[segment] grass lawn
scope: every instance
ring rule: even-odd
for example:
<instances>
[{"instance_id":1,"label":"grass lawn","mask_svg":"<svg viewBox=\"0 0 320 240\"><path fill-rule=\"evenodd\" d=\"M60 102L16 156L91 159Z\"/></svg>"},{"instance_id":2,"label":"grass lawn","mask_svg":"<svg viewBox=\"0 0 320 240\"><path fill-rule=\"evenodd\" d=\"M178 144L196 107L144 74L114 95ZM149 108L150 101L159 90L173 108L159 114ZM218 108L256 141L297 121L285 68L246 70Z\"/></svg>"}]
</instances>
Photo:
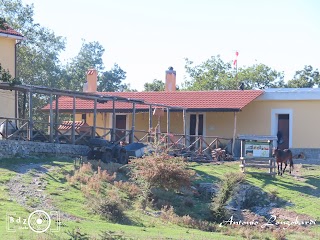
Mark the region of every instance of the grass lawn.
<instances>
[{"instance_id":1,"label":"grass lawn","mask_svg":"<svg viewBox=\"0 0 320 240\"><path fill-rule=\"evenodd\" d=\"M70 185L67 181L65 176L74 170L74 160L54 160L50 159L46 161L40 160L13 160L1 160L0 167L0 239L34 239L38 240L55 239L72 239L73 232L80 231L83 237L78 239L278 239L277 235L246 228L218 227L216 232L207 232L180 226L166 222L159 218L145 214L139 210L129 209L125 213L131 221L130 225L111 223L90 212L87 200L79 188ZM34 233L29 229L18 229L22 224L9 225L16 227L15 232L7 231L8 224L6 214L15 213L17 217L28 218L30 212L9 197L8 181L17 176L16 165L22 163L43 162L42 167L49 169L55 167L42 175L42 180L46 182L45 193L49 195L52 200L52 204L60 211L75 218L62 221L59 232ZM303 180L298 180L287 174L282 177L273 178L262 174L246 174L246 181L271 193L276 193L279 198L292 203L287 209L303 214L307 214L319 222L320 208L319 188L320 184L320 166L306 165L299 169ZM239 164L234 162L219 165L191 163L191 167L199 174L196 182L218 182L228 172L239 172ZM312 234L307 235L302 232L287 232L286 239L320 239L320 226L311 227ZM201 218L206 211L208 201L194 199L195 205L189 214ZM29 184L32 180L32 171L23 176L24 183ZM106 234L120 235L118 237L106 238ZM184 214L189 211L180 206L180 211ZM104 231L105 238L102 237ZM46 211L47 209L40 209Z\"/></svg>"}]
</instances>

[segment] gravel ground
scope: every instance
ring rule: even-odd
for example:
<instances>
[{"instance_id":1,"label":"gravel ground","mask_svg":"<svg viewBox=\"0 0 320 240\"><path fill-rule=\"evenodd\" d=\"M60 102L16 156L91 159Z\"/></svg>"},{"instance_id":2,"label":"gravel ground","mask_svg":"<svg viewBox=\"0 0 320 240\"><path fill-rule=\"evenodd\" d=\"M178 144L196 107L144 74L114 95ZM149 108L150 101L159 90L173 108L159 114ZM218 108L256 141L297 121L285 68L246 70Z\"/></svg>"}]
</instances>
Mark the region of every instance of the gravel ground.
<instances>
[{"instance_id":1,"label":"gravel ground","mask_svg":"<svg viewBox=\"0 0 320 240\"><path fill-rule=\"evenodd\" d=\"M14 169L18 174L8 182L7 186L8 186L10 190L9 193L11 200L15 201L30 211L41 210L48 212L53 211L57 211L57 209L54 205L49 195L44 192L47 182L40 178L47 172L49 172L55 169L55 167L45 168L43 163L39 163L35 164L29 163L31 164L16 165ZM60 219L71 220L81 220L76 217L66 213L60 212ZM24 177L28 172L32 178L31 182L27 182Z\"/></svg>"}]
</instances>

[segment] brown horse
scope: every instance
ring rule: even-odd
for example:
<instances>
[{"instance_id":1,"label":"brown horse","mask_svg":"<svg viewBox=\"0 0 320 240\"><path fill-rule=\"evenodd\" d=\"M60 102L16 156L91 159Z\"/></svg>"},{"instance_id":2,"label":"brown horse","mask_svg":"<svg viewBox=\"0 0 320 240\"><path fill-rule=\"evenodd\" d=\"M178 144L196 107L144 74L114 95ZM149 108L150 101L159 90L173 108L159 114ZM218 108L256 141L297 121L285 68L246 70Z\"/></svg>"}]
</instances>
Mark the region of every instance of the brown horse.
<instances>
[{"instance_id":1,"label":"brown horse","mask_svg":"<svg viewBox=\"0 0 320 240\"><path fill-rule=\"evenodd\" d=\"M284 173L287 166L287 163L289 159L290 165L289 171L290 175L293 169L293 165L292 154L291 150L287 149L283 150L273 148L273 157L277 158L276 159L278 170L278 175L282 175ZM282 163L286 164L285 165L284 169L282 171Z\"/></svg>"}]
</instances>

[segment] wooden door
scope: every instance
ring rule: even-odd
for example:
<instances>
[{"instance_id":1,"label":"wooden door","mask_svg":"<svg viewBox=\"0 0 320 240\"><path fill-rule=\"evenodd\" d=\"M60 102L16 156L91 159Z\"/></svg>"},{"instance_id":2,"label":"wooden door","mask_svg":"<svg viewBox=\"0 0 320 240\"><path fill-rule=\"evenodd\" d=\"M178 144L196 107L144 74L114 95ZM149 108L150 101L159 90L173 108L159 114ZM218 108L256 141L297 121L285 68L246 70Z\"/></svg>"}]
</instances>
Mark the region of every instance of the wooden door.
<instances>
[{"instance_id":1,"label":"wooden door","mask_svg":"<svg viewBox=\"0 0 320 240\"><path fill-rule=\"evenodd\" d=\"M126 115L116 115L116 130L117 128L116 132L115 141L119 141L121 138L121 141L125 141L126 139L124 138L126 134Z\"/></svg>"},{"instance_id":2,"label":"wooden door","mask_svg":"<svg viewBox=\"0 0 320 240\"><path fill-rule=\"evenodd\" d=\"M289 137L290 139L289 132L289 114L279 114L278 117L278 135L277 133L278 139L278 148L283 150L284 149L288 149L289 147Z\"/></svg>"}]
</instances>

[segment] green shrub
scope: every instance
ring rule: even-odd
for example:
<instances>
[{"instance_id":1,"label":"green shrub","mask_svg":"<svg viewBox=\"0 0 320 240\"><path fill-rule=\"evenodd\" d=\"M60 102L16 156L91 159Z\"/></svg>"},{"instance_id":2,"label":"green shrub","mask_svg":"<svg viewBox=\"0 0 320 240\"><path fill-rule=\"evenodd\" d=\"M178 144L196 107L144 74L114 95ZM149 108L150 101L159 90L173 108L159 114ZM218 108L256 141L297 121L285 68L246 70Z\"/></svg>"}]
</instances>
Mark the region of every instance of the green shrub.
<instances>
[{"instance_id":1,"label":"green shrub","mask_svg":"<svg viewBox=\"0 0 320 240\"><path fill-rule=\"evenodd\" d=\"M244 174L242 173L227 173L222 179L219 184L219 190L217 194L217 195L212 198L211 209L214 221L220 221L225 219L227 214L225 207L228 201L232 196L237 185L244 180Z\"/></svg>"},{"instance_id":2,"label":"green shrub","mask_svg":"<svg viewBox=\"0 0 320 240\"><path fill-rule=\"evenodd\" d=\"M125 208L119 196L116 196L116 194L113 196L109 194L109 195L104 197L100 196L91 196L89 199L89 205L93 213L100 215L101 217L110 221L119 223L123 222L127 219L124 213Z\"/></svg>"}]
</instances>

